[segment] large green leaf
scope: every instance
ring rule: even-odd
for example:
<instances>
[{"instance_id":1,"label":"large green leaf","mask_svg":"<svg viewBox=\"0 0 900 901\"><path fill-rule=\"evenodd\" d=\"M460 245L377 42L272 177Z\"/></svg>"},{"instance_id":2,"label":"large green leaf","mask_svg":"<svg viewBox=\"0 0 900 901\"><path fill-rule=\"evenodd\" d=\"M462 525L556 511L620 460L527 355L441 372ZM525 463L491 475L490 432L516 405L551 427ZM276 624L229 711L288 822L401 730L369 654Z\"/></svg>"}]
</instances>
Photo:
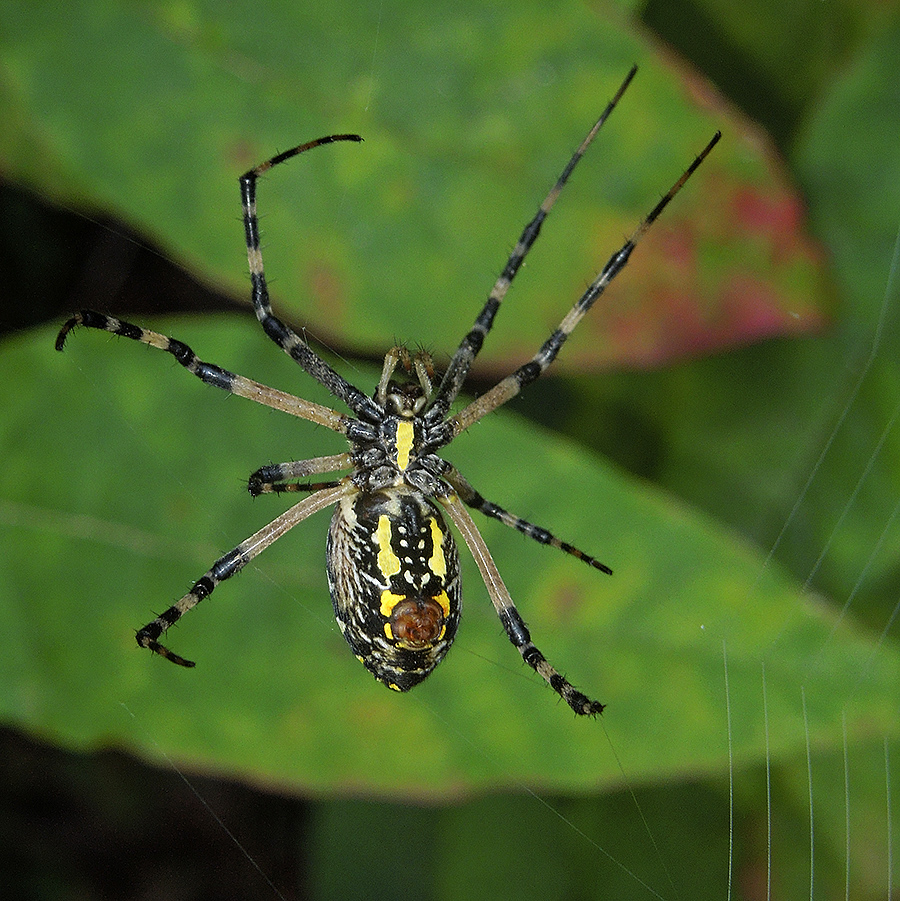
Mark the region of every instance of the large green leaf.
<instances>
[{"instance_id":1,"label":"large green leaf","mask_svg":"<svg viewBox=\"0 0 900 901\"><path fill-rule=\"evenodd\" d=\"M236 175L275 152L327 132L360 132L365 144L329 146L268 177L259 190L268 264L282 309L332 343L377 355L398 338L449 346L468 327L513 241L634 61L642 65L638 79L592 151L547 227L526 274L529 302L517 304L516 328L501 331L493 342L491 364L506 367L531 350L718 127L727 134L696 187L685 193L648 237L611 304L598 308L560 364L583 369L624 362L644 365L822 324L817 257L801 231L783 236L798 214L797 200L764 154L709 96L704 113L692 98L703 89L691 76L660 67L637 38L590 15L580 3L559 4L547 29L545 5L535 1L504 12L478 4L433 6L426 20L391 7L362 5L354 22L325 21L302 4L137 4L81 0L75 26L51 7L11 2L4 13L2 84L10 106L19 113L16 129L5 129L0 145L7 170L70 203L111 210L211 282L246 297ZM339 28L378 32L373 58L346 54ZM482 28L492 37L477 48L467 36Z\"/></svg>"},{"instance_id":2,"label":"large green leaf","mask_svg":"<svg viewBox=\"0 0 900 901\"><path fill-rule=\"evenodd\" d=\"M575 720L525 667L504 637L472 566L466 566L467 609L457 647L437 673L411 696L395 695L373 682L348 652L330 615L323 561L325 516L304 523L183 621L169 637L174 648L200 662L189 672L136 650L132 631L181 593L211 562L286 506L271 496L250 502L241 479L262 463L336 451L335 436L193 383L164 355L103 334L76 332L63 355L53 355L50 331L8 343L2 358L4 384L28 377L28 389L8 397L4 417L4 615L18 639L2 656L5 716L79 747L112 740L194 764L314 791L358 789L427 798L485 785L524 782L558 788L599 786L621 777L603 731L608 730L633 777L721 770L728 752L723 723L723 642L727 653L735 725L733 753L745 762L763 755L761 667L768 660L769 724L774 752L787 753L804 740L797 684L815 700L810 729L827 736L848 704L863 731L895 729L894 691L900 674L896 652L886 647L872 662L870 638L792 591L784 578L729 533L568 445L511 417L494 416L457 441L453 458L481 490L603 557L617 572L610 580L495 524L483 528L540 647L581 686L611 704L602 724ZM268 383L288 385L296 375L293 364L244 323L196 325L181 322L175 331L205 355ZM372 385L375 372L362 371L356 379ZM305 394L319 400L323 392L303 384Z\"/></svg>"}]
</instances>

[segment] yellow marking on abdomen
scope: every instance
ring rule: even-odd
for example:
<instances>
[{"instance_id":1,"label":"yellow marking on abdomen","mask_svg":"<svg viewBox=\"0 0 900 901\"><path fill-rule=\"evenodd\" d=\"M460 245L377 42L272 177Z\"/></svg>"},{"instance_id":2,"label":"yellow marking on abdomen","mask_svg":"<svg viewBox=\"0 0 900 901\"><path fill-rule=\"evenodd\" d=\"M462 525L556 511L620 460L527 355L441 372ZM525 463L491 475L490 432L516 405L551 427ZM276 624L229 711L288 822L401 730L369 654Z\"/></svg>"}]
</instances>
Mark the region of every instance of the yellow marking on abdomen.
<instances>
[{"instance_id":1,"label":"yellow marking on abdomen","mask_svg":"<svg viewBox=\"0 0 900 901\"><path fill-rule=\"evenodd\" d=\"M445 618L449 617L450 613L450 604L448 596L444 590L437 595L433 598L440 604L443 610ZM442 631L441 637L443 637L443 633Z\"/></svg>"},{"instance_id":2,"label":"yellow marking on abdomen","mask_svg":"<svg viewBox=\"0 0 900 901\"><path fill-rule=\"evenodd\" d=\"M392 532L390 518L383 514L379 519L376 534L379 550L377 560L379 570L387 579L395 575L401 570L401 563L391 546L391 538Z\"/></svg>"},{"instance_id":3,"label":"yellow marking on abdomen","mask_svg":"<svg viewBox=\"0 0 900 901\"><path fill-rule=\"evenodd\" d=\"M409 464L411 452L413 447L414 435L413 423L409 421L399 421L397 427L396 438L397 456L396 461L398 466L401 470L405 471Z\"/></svg>"},{"instance_id":4,"label":"yellow marking on abdomen","mask_svg":"<svg viewBox=\"0 0 900 901\"><path fill-rule=\"evenodd\" d=\"M433 544L433 552L428 562L430 571L443 579L446 575L446 562L443 550L443 543L444 535L436 518L433 517L430 521L430 526Z\"/></svg>"},{"instance_id":5,"label":"yellow marking on abdomen","mask_svg":"<svg viewBox=\"0 0 900 901\"><path fill-rule=\"evenodd\" d=\"M381 615L386 618L390 618L394 608L397 603L405 599L403 595L399 595L387 590L382 592L380 611Z\"/></svg>"}]
</instances>

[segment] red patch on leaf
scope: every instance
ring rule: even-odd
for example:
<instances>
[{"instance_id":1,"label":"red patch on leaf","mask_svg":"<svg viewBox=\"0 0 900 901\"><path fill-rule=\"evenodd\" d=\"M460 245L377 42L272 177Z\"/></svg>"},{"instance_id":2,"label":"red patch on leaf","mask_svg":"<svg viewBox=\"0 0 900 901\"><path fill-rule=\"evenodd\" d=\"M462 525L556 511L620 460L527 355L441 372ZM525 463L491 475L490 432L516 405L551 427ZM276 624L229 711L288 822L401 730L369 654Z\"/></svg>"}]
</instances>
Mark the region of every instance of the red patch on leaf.
<instances>
[{"instance_id":1,"label":"red patch on leaf","mask_svg":"<svg viewBox=\"0 0 900 901\"><path fill-rule=\"evenodd\" d=\"M679 218L657 222L636 251L632 262L614 286L615 298L600 308L589 327L598 342L591 349L592 364L645 368L665 365L677 360L705 355L781 335L795 335L820 329L826 321L823 300L828 296L823 271L823 255L804 229L803 207L796 194L774 175L765 192L743 183L726 181L712 175L703 190L717 199L713 203L697 197L681 206Z\"/></svg>"}]
</instances>

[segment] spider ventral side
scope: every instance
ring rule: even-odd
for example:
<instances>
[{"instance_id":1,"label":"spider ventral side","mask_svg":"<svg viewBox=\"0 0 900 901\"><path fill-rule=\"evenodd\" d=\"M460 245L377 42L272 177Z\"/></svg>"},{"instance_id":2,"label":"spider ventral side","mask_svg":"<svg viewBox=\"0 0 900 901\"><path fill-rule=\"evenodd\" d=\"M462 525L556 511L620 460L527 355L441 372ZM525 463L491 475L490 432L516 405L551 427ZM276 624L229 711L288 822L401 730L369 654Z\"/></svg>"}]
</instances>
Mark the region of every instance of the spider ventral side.
<instances>
[{"instance_id":1,"label":"spider ventral side","mask_svg":"<svg viewBox=\"0 0 900 901\"><path fill-rule=\"evenodd\" d=\"M472 554L506 635L522 657L578 715L596 715L605 707L571 685L538 650L469 511L475 510L608 574L608 566L544 529L487 500L440 452L467 428L511 399L548 369L570 334L625 265L638 242L721 138L718 132L611 258L532 358L454 415L449 414L512 283L570 175L629 86L637 68L632 68L522 233L474 323L438 379L430 356L396 347L387 352L380 381L371 397L348 382L272 311L260 247L256 192L260 177L279 164L322 145L363 140L356 134L333 134L302 144L261 163L239 178L255 316L268 336L351 412L347 414L261 384L201 359L183 342L98 312L85 309L66 321L58 335L55 348L62 350L68 333L77 326L110 332L168 352L189 372L207 384L345 435L349 450L338 454L263 466L249 477L251 495L298 493L303 498L214 563L177 602L136 632L137 643L181 666L194 666L159 641L172 625L289 530L320 510L335 507L325 549L328 581L336 619L353 652L381 683L404 692L427 677L448 652L457 631L461 609L459 554L447 518Z\"/></svg>"}]
</instances>

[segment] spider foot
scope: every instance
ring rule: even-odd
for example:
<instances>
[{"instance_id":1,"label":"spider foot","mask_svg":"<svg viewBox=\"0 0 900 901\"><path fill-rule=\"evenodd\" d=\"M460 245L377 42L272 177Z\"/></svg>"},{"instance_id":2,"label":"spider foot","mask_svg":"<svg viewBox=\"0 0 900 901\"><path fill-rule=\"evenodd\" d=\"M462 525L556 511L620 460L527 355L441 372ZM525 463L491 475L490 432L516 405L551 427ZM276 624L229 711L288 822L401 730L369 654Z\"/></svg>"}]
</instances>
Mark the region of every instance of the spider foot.
<instances>
[{"instance_id":1,"label":"spider foot","mask_svg":"<svg viewBox=\"0 0 900 901\"><path fill-rule=\"evenodd\" d=\"M150 636L144 628L136 633L136 639L139 646L146 648L178 665L188 668L195 668L195 662L188 660L173 652Z\"/></svg>"}]
</instances>

